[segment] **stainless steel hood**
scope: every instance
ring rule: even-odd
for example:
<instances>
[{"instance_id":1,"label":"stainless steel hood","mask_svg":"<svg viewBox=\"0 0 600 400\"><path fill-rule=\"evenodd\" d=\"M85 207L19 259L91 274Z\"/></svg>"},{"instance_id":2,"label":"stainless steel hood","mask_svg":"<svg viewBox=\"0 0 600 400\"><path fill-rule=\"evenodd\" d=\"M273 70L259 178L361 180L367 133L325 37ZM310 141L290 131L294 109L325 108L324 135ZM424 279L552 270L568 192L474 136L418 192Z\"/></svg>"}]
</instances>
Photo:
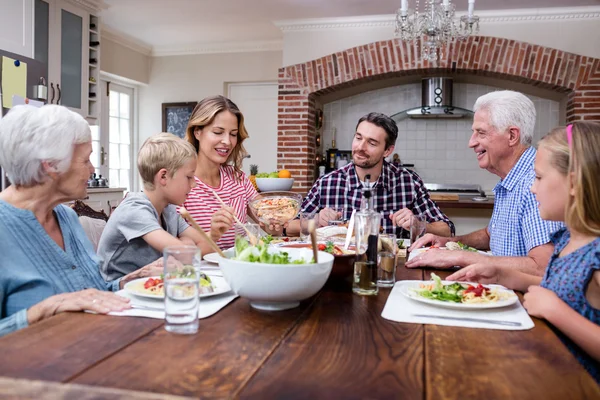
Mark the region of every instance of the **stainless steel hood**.
<instances>
[{"instance_id":1,"label":"stainless steel hood","mask_svg":"<svg viewBox=\"0 0 600 400\"><path fill-rule=\"evenodd\" d=\"M453 82L451 78L436 77L438 78L426 78L422 80L422 97L421 106L408 109L391 116L396 121L400 121L407 118L422 119L454 119L466 117L471 118L474 113L470 110L452 106Z\"/></svg>"}]
</instances>

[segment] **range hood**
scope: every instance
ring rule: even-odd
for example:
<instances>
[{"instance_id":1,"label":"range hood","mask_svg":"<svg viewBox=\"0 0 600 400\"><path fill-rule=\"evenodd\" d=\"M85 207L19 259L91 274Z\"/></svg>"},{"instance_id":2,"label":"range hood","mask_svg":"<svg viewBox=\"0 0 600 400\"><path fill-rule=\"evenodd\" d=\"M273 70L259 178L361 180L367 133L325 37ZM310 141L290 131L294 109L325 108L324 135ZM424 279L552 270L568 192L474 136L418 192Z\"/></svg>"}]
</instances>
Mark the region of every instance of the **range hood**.
<instances>
[{"instance_id":1,"label":"range hood","mask_svg":"<svg viewBox=\"0 0 600 400\"><path fill-rule=\"evenodd\" d=\"M452 78L438 77L436 78L426 78L422 80L422 97L421 106L408 109L393 115L392 118L396 121L400 121L407 118L422 119L454 119L466 117L472 118L474 113L470 110L452 106L453 86Z\"/></svg>"}]
</instances>

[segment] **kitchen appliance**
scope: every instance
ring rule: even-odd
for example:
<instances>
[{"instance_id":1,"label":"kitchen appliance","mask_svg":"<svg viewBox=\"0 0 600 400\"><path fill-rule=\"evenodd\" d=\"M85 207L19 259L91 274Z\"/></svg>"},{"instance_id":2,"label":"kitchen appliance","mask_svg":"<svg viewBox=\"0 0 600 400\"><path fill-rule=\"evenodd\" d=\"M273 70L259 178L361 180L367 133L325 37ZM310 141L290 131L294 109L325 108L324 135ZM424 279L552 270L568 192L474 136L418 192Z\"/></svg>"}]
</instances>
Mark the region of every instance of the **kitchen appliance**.
<instances>
[{"instance_id":1,"label":"kitchen appliance","mask_svg":"<svg viewBox=\"0 0 600 400\"><path fill-rule=\"evenodd\" d=\"M422 80L422 97L421 106L408 109L390 116L398 122L408 118L420 119L433 118L437 118L454 119L467 117L471 118L474 114L473 111L453 106L453 82L452 78L442 77L437 77L433 78L426 78Z\"/></svg>"},{"instance_id":2,"label":"kitchen appliance","mask_svg":"<svg viewBox=\"0 0 600 400\"><path fill-rule=\"evenodd\" d=\"M457 200L461 198L469 198L476 201L487 201L488 199L485 193L482 189L480 185L472 184L448 184L428 183L424 183L426 188L433 197L436 195L451 195L455 196Z\"/></svg>"}]
</instances>

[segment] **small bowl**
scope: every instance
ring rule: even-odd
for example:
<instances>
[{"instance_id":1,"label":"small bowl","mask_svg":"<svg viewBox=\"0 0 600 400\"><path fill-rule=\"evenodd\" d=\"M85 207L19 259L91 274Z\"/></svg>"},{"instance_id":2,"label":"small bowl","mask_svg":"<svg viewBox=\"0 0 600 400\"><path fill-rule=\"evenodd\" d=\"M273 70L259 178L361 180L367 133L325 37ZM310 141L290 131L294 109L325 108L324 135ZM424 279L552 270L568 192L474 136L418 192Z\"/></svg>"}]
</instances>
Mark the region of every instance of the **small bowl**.
<instances>
[{"instance_id":1,"label":"small bowl","mask_svg":"<svg viewBox=\"0 0 600 400\"><path fill-rule=\"evenodd\" d=\"M300 209L302 201L302 194L284 191L274 191L272 192L263 192L258 194L250 200L249 205L250 212L253 219L261 222L267 225L278 225L282 226L296 217Z\"/></svg>"},{"instance_id":2,"label":"small bowl","mask_svg":"<svg viewBox=\"0 0 600 400\"><path fill-rule=\"evenodd\" d=\"M292 187L294 182L294 178L256 178L256 183L258 188L261 192L280 191L289 191Z\"/></svg>"},{"instance_id":3,"label":"small bowl","mask_svg":"<svg viewBox=\"0 0 600 400\"><path fill-rule=\"evenodd\" d=\"M328 287L335 287L340 288L344 291L351 290L355 258L355 254L345 254L343 255L335 255L332 270L327 282ZM288 250L302 248L312 248L312 244L302 242L298 243L282 243L275 246ZM353 250L355 249L354 245L351 245L348 250ZM322 244L326 242L318 242Z\"/></svg>"},{"instance_id":4,"label":"small bowl","mask_svg":"<svg viewBox=\"0 0 600 400\"><path fill-rule=\"evenodd\" d=\"M318 264L289 264L285 265L248 262L219 257L219 265L228 284L240 297L248 299L252 307L260 310L273 311L284 310L297 307L301 301L314 295L323 287L331 272L334 260L333 255L323 252L318 252ZM305 249L285 249L291 259L308 258L312 259L312 252ZM226 257L231 257L235 254L233 248L225 251ZM279 251L273 247L272 251Z\"/></svg>"}]
</instances>

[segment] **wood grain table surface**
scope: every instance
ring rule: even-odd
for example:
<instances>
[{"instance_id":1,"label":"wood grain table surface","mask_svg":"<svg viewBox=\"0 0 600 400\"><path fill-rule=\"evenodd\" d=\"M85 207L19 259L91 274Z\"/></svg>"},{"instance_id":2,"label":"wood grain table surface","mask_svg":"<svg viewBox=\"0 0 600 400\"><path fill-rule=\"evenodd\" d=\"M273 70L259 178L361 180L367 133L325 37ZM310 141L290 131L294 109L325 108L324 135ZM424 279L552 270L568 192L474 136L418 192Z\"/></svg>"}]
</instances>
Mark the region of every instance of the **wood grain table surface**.
<instances>
[{"instance_id":1,"label":"wood grain table surface","mask_svg":"<svg viewBox=\"0 0 600 400\"><path fill-rule=\"evenodd\" d=\"M382 319L381 314L390 290L382 289L377 297L364 297L333 287L327 287L295 309L276 312L263 312L252 309L246 299L238 299L210 318L201 320L198 334L188 336L166 333L162 320L128 317L101 316L82 313L64 313L0 339L0 398L145 398L160 394L198 398L289 399L552 399L600 399L600 388L579 364L544 321L535 319L535 328L528 331L504 331L399 323ZM397 279L423 279L430 271L420 269L410 270L400 266Z\"/></svg>"}]
</instances>

